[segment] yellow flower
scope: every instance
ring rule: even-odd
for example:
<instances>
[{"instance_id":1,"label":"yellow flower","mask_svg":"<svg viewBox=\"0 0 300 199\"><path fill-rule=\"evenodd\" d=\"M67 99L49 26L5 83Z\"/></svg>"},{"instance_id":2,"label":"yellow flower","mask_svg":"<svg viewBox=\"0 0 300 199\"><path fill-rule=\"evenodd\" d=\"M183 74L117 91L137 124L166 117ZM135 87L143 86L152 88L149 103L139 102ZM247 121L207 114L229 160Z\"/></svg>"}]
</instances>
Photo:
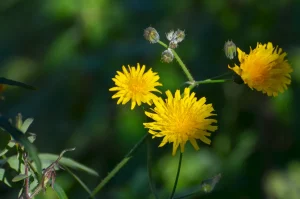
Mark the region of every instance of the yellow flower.
<instances>
[{"instance_id":1,"label":"yellow flower","mask_svg":"<svg viewBox=\"0 0 300 199\"><path fill-rule=\"evenodd\" d=\"M212 123L218 122L214 119L207 118L217 114L212 114L213 109L212 104L205 104L207 98L203 97L197 101L194 91L190 95L190 89L186 87L182 97L179 90L176 90L174 98L170 90L166 91L167 98L165 101L161 98L154 99L155 108L151 109L154 113L145 111L146 115L154 120L154 122L144 123L145 128L149 128L149 133L152 134L152 138L159 137L164 137L159 147L164 146L167 142L169 143L173 142L173 150L172 155L175 155L178 147L180 146L181 152L184 152L184 148L187 141L190 141L194 148L197 150L199 149L196 139L199 139L206 144L210 144L211 140L207 136L211 135L209 131L213 132L213 131L217 130L217 126L213 126Z\"/></svg>"},{"instance_id":2,"label":"yellow flower","mask_svg":"<svg viewBox=\"0 0 300 199\"><path fill-rule=\"evenodd\" d=\"M157 97L157 96L151 92L161 92L154 87L158 86L162 86L162 84L158 82L159 76L150 69L145 73L145 66L144 64L141 69L139 62L137 68L128 66L128 71L125 66L122 67L123 73L117 70L117 75L112 79L115 83L116 87L110 88L109 91L119 91L111 97L113 98L119 98L116 104L125 104L131 100L131 109L135 109L136 103L139 107L142 103L147 103L151 105L152 100Z\"/></svg>"},{"instance_id":3,"label":"yellow flower","mask_svg":"<svg viewBox=\"0 0 300 199\"><path fill-rule=\"evenodd\" d=\"M240 68L236 65L232 68L229 66L227 66L242 78L245 84L247 84L251 89L255 89L261 91L269 96L277 96L279 92L283 92L291 82L291 77L290 73L293 71L291 67L285 58L288 53L282 52L282 49L277 46L276 49L270 41L268 44L257 43L257 46L253 51L250 46L250 53L248 54L242 51L238 47L238 58L240 62Z\"/></svg>"}]
</instances>

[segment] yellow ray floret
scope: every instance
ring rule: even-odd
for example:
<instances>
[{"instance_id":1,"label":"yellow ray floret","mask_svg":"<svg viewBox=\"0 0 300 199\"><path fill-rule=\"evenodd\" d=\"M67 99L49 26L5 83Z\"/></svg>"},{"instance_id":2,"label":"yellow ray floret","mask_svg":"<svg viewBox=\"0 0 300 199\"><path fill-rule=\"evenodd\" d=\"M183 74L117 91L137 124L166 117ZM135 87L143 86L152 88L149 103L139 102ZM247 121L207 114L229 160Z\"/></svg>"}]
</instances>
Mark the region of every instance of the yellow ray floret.
<instances>
[{"instance_id":1,"label":"yellow ray floret","mask_svg":"<svg viewBox=\"0 0 300 199\"><path fill-rule=\"evenodd\" d=\"M271 42L266 44L257 43L257 46L253 51L250 47L250 52L251 53L247 54L238 48L238 58L240 62L240 66L235 65L234 67L227 66L243 79L244 83L248 85L251 89L255 89L261 91L269 96L277 96L279 92L283 92L287 89L287 85L291 84L291 77L290 73L293 71L290 65L287 60L285 60L287 53L283 52L282 49L277 47L275 48Z\"/></svg>"},{"instance_id":2,"label":"yellow ray floret","mask_svg":"<svg viewBox=\"0 0 300 199\"><path fill-rule=\"evenodd\" d=\"M149 128L149 133L152 134L152 138L159 137L164 137L159 147L163 146L167 143L173 143L173 150L172 154L175 155L178 147L180 147L181 152L184 152L184 148L187 141L189 141L196 150L200 149L195 139L199 139L206 144L210 144L212 142L208 137L212 134L209 132L213 132L217 130L217 127L212 124L218 122L214 119L209 119L210 116L217 115L212 113L214 110L211 104L205 104L207 98L203 97L197 101L197 99L194 92L190 93L190 88L185 88L183 95L181 97L179 89L176 91L174 97L170 91L166 91L167 99L157 98L153 101L155 106L150 113L147 111L144 113L155 121L148 123L144 123L145 128Z\"/></svg>"},{"instance_id":3,"label":"yellow ray floret","mask_svg":"<svg viewBox=\"0 0 300 199\"><path fill-rule=\"evenodd\" d=\"M151 104L152 100L157 97L157 96L151 92L161 92L154 87L158 86L162 86L162 84L158 82L159 78L158 73L153 72L151 68L145 73L145 64L141 68L139 62L136 67L132 66L128 66L128 71L125 66L122 67L123 71L117 71L117 75L112 79L115 83L116 86L109 89L109 91L118 91L111 98L119 98L116 104L125 104L131 100L131 109L135 109L136 103L139 107L142 103L146 103Z\"/></svg>"}]
</instances>

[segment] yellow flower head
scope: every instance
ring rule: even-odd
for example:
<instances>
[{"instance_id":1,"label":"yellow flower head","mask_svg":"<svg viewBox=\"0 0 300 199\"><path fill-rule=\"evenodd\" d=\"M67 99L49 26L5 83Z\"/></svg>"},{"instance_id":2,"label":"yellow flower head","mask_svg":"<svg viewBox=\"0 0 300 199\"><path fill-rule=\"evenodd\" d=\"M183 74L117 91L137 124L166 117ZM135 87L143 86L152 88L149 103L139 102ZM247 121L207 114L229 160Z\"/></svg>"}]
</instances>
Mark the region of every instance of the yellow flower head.
<instances>
[{"instance_id":1,"label":"yellow flower head","mask_svg":"<svg viewBox=\"0 0 300 199\"><path fill-rule=\"evenodd\" d=\"M147 103L151 105L152 100L157 97L157 96L151 92L161 92L154 87L158 86L162 86L162 84L158 82L159 76L150 69L145 73L145 66L144 64L141 69L139 62L137 68L128 66L128 71L125 66L122 67L123 73L117 70L117 75L112 79L115 83L116 87L110 88L109 91L119 91L111 97L113 98L119 98L116 104L125 104L131 100L131 109L135 109L136 103L139 107L142 103Z\"/></svg>"},{"instance_id":2,"label":"yellow flower head","mask_svg":"<svg viewBox=\"0 0 300 199\"><path fill-rule=\"evenodd\" d=\"M190 89L186 87L182 97L179 90L176 91L174 98L170 90L166 91L167 99L165 100L158 98L154 100L155 108L151 109L154 113L149 112L145 112L146 115L154 120L154 122L144 123L145 128L149 128L149 133L152 134L152 138L157 137L164 137L159 147L164 146L167 142L169 143L173 142L173 150L172 154L175 155L178 147L180 145L181 152L184 152L184 148L187 141L189 140L195 149L198 151L199 147L195 139L199 139L205 143L210 145L211 141L207 136L212 135L208 131L214 132L213 131L217 130L217 126L213 126L212 123L218 122L214 119L208 119L208 117L213 116L212 111L214 111L212 104L205 104L207 98L203 97L197 100L193 91L190 95Z\"/></svg>"},{"instance_id":3,"label":"yellow flower head","mask_svg":"<svg viewBox=\"0 0 300 199\"><path fill-rule=\"evenodd\" d=\"M255 89L261 91L269 96L277 96L279 92L283 92L291 82L291 78L290 74L293 70L285 58L288 53L282 52L282 48L274 47L270 41L268 44L263 44L257 43L257 46L253 51L250 46L250 53L248 54L242 51L238 47L238 58L240 62L240 68L236 65L232 68L229 66L227 66L242 78L245 84L247 84L251 89Z\"/></svg>"}]
</instances>

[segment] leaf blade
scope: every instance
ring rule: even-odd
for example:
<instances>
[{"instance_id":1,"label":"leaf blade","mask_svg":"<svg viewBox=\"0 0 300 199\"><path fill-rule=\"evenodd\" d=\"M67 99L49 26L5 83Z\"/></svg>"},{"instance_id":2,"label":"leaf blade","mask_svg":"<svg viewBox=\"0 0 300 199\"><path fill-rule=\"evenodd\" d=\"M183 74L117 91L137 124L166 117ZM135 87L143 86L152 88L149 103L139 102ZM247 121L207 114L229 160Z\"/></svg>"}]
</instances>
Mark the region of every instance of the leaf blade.
<instances>
[{"instance_id":1,"label":"leaf blade","mask_svg":"<svg viewBox=\"0 0 300 199\"><path fill-rule=\"evenodd\" d=\"M64 169L68 172L69 172L69 173L74 179L78 181L78 182L86 191L89 195L90 196L93 198L95 197L92 196L92 192L91 191L83 181L74 173L69 169L67 168L69 167L63 166Z\"/></svg>"},{"instance_id":2,"label":"leaf blade","mask_svg":"<svg viewBox=\"0 0 300 199\"><path fill-rule=\"evenodd\" d=\"M14 140L18 142L23 145L25 149L28 153L30 158L33 160L36 165L37 172L39 177L40 180L42 176L42 174L41 161L40 161L36 147L31 143L29 141L25 135L19 130L11 125L11 124L8 119L3 116L0 116L0 127L1 127L14 138Z\"/></svg>"},{"instance_id":3,"label":"leaf blade","mask_svg":"<svg viewBox=\"0 0 300 199\"><path fill-rule=\"evenodd\" d=\"M65 192L61 186L56 183L54 183L53 186L53 188L59 199L68 199L68 198Z\"/></svg>"},{"instance_id":4,"label":"leaf blade","mask_svg":"<svg viewBox=\"0 0 300 199\"><path fill-rule=\"evenodd\" d=\"M59 162L61 164L73 169L80 170L84 171L90 174L95 176L99 176L99 174L94 170L80 163L79 163L72 159L64 157L62 157ZM42 161L45 160L56 161L59 156L54 154L45 153L41 153L40 152L39 157Z\"/></svg>"},{"instance_id":5,"label":"leaf blade","mask_svg":"<svg viewBox=\"0 0 300 199\"><path fill-rule=\"evenodd\" d=\"M14 86L16 86L32 90L37 90L36 88L30 85L28 85L24 83L13 80L8 79L3 77L0 77L0 84Z\"/></svg>"}]
</instances>

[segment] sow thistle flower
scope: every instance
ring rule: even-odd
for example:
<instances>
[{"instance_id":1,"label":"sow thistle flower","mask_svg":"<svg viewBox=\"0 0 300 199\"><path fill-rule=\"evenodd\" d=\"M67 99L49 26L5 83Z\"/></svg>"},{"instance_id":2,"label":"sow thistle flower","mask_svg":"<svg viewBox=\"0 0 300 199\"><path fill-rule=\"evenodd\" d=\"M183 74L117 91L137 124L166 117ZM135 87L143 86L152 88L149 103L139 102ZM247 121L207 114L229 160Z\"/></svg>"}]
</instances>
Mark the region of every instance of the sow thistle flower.
<instances>
[{"instance_id":1,"label":"sow thistle flower","mask_svg":"<svg viewBox=\"0 0 300 199\"><path fill-rule=\"evenodd\" d=\"M283 93L287 89L287 85L291 84L291 77L290 73L293 71L291 67L285 58L287 54L281 50L283 49L276 47L276 49L270 41L268 44L257 43L257 46L253 51L250 46L250 52L251 53L247 54L238 48L238 58L240 62L240 66L235 65L234 67L227 66L241 77L245 84L247 84L251 89L255 89L261 91L269 96L277 96L279 92Z\"/></svg>"},{"instance_id":2,"label":"sow thistle flower","mask_svg":"<svg viewBox=\"0 0 300 199\"><path fill-rule=\"evenodd\" d=\"M147 103L151 105L153 99L158 97L151 92L157 92L162 93L154 87L158 86L162 86L162 84L158 82L159 78L158 73L153 72L151 68L145 73L145 65L143 65L141 69L139 62L136 67L132 66L132 67L128 65L128 71L124 65L122 68L124 72L117 71L117 75L112 79L115 83L116 87L110 88L109 91L116 91L118 92L111 97L114 98L119 98L116 104L125 104L131 100L131 111L136 105L140 106L142 102L143 103Z\"/></svg>"},{"instance_id":3,"label":"sow thistle flower","mask_svg":"<svg viewBox=\"0 0 300 199\"><path fill-rule=\"evenodd\" d=\"M159 147L163 146L167 143L173 143L173 150L172 155L176 154L177 149L180 145L181 152L184 152L184 148L187 141L190 141L194 148L197 150L199 149L196 139L199 139L206 144L210 144L211 140L207 137L213 132L217 130L217 126L211 125L218 122L214 119L209 119L210 116L217 115L212 113L214 110L211 104L205 104L207 98L203 97L197 101L197 99L194 92L190 93L190 88L185 88L183 95L182 97L179 90L176 91L174 97L170 91L166 91L167 98L165 101L161 98L157 98L153 101L155 106L152 110L153 112L144 111L146 115L155 121L148 123L144 123L145 128L149 128L149 133L152 134L152 138L159 137L164 137Z\"/></svg>"}]
</instances>

